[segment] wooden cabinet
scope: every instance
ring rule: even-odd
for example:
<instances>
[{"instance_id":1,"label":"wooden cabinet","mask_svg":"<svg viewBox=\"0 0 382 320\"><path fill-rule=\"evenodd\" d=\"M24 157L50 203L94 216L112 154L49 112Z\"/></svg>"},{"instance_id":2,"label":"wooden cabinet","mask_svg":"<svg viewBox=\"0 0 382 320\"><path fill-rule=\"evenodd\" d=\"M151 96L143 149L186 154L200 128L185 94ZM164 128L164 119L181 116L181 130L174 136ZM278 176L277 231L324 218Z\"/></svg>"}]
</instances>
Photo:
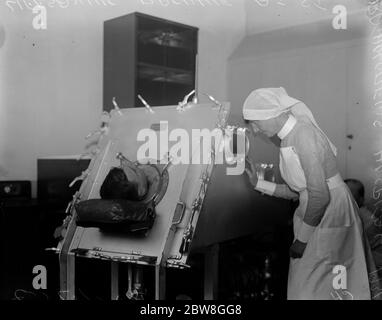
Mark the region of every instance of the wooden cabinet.
<instances>
[{"instance_id":1,"label":"wooden cabinet","mask_svg":"<svg viewBox=\"0 0 382 320\"><path fill-rule=\"evenodd\" d=\"M139 13L134 13L109 20L104 22L104 60L103 107L107 112L113 108L112 100L115 96L120 108L135 107L143 107L142 103L137 97L138 93L152 106L174 105L181 101L185 95L195 88L195 76L198 32L197 28Z\"/></svg>"}]
</instances>

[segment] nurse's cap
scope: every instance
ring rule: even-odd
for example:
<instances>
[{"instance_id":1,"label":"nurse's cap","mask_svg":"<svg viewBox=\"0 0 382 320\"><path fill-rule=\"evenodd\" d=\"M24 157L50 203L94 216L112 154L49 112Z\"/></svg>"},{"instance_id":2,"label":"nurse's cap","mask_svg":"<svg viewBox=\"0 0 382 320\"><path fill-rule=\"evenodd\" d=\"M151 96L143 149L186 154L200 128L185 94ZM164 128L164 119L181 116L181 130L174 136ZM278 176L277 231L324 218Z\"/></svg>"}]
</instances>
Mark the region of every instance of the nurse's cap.
<instances>
[{"instance_id":1,"label":"nurse's cap","mask_svg":"<svg viewBox=\"0 0 382 320\"><path fill-rule=\"evenodd\" d=\"M294 105L300 102L300 101L289 96L284 88L280 87L281 88L263 88L252 91L245 101L243 107L243 116L245 120L266 120L274 118L287 111Z\"/></svg>"}]
</instances>

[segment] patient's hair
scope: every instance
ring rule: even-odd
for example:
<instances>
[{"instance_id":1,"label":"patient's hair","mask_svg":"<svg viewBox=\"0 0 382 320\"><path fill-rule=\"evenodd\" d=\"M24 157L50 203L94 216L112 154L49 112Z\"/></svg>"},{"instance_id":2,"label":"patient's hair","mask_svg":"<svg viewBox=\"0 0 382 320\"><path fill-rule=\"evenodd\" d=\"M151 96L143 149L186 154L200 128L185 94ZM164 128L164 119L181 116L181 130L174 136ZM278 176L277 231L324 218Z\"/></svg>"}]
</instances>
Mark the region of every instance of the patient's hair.
<instances>
[{"instance_id":1,"label":"patient's hair","mask_svg":"<svg viewBox=\"0 0 382 320\"><path fill-rule=\"evenodd\" d=\"M138 194L137 185L129 181L126 175L123 170L124 169L118 168L112 168L106 177L101 187L100 191L100 195L102 199L119 199L134 200L138 200Z\"/></svg>"},{"instance_id":2,"label":"patient's hair","mask_svg":"<svg viewBox=\"0 0 382 320\"><path fill-rule=\"evenodd\" d=\"M345 179L344 181L348 186L351 192L359 207L362 207L364 203L365 190L364 186L361 181L360 181L356 179Z\"/></svg>"}]
</instances>

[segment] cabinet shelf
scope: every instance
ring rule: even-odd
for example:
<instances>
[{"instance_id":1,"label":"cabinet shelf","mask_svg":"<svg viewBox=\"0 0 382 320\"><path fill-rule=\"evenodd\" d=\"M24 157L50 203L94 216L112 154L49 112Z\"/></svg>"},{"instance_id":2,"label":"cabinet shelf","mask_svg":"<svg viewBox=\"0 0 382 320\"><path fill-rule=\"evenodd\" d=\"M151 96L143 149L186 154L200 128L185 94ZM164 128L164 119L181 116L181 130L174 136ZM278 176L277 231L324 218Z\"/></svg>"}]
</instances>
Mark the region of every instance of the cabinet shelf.
<instances>
[{"instance_id":1,"label":"cabinet shelf","mask_svg":"<svg viewBox=\"0 0 382 320\"><path fill-rule=\"evenodd\" d=\"M166 40L166 37L151 31L148 31L139 33L139 43L142 45L149 45L156 46L162 48L177 50L181 50L186 52L192 51L192 42L185 37L188 35L179 35L179 38L173 38L172 39L170 35Z\"/></svg>"},{"instance_id":2,"label":"cabinet shelf","mask_svg":"<svg viewBox=\"0 0 382 320\"><path fill-rule=\"evenodd\" d=\"M188 70L174 68L168 67L161 65L156 65L144 63L138 63L138 77L142 79L146 79L146 80L163 82L176 83L189 85L193 85L193 72Z\"/></svg>"}]
</instances>

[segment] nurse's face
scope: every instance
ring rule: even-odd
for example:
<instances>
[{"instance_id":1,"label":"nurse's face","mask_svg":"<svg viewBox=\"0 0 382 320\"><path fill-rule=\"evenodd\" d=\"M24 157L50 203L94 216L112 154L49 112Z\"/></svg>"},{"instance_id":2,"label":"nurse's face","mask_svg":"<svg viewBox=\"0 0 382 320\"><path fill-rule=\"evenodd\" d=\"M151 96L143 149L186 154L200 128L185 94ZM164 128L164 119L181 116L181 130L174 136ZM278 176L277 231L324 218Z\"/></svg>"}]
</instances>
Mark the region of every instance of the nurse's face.
<instances>
[{"instance_id":1,"label":"nurse's face","mask_svg":"<svg viewBox=\"0 0 382 320\"><path fill-rule=\"evenodd\" d=\"M251 124L252 130L256 133L260 132L267 136L267 137L271 137L278 133L278 128L277 123L274 119L271 119L267 120L254 120L250 122Z\"/></svg>"}]
</instances>

